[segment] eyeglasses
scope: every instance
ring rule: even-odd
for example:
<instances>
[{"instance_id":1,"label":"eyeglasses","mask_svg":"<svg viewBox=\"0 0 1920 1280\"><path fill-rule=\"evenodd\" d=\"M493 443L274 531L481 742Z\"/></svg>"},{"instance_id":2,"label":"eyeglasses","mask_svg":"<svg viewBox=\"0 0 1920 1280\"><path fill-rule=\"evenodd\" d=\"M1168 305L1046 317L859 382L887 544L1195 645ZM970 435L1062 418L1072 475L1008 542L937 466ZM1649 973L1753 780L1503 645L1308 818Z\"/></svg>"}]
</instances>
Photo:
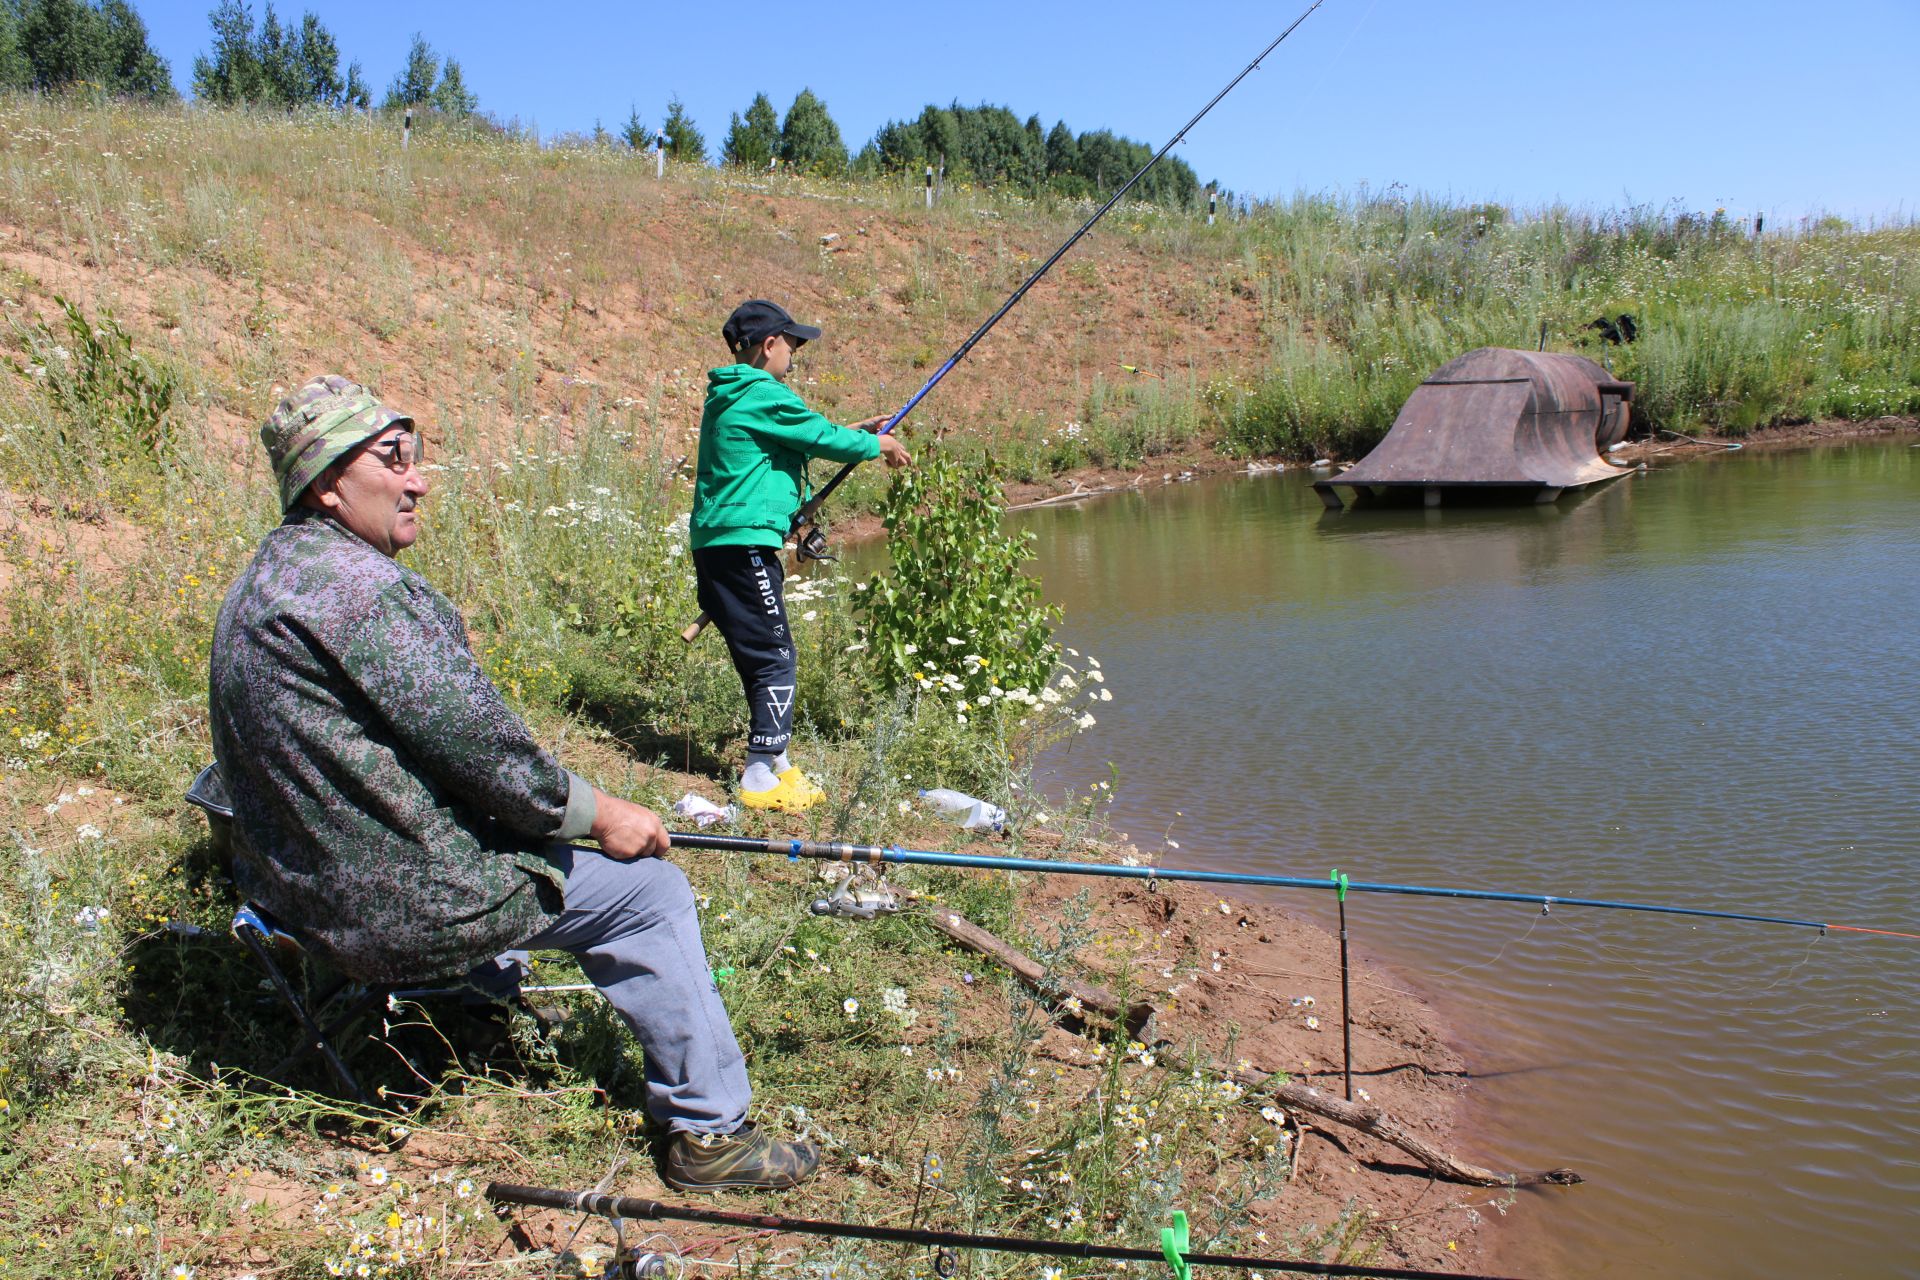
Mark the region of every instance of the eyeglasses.
<instances>
[{"instance_id":1,"label":"eyeglasses","mask_svg":"<svg viewBox=\"0 0 1920 1280\"><path fill-rule=\"evenodd\" d=\"M402 434L385 441L369 446L366 451L383 462L386 467L395 472L405 472L422 460L424 444L419 437L411 434Z\"/></svg>"}]
</instances>

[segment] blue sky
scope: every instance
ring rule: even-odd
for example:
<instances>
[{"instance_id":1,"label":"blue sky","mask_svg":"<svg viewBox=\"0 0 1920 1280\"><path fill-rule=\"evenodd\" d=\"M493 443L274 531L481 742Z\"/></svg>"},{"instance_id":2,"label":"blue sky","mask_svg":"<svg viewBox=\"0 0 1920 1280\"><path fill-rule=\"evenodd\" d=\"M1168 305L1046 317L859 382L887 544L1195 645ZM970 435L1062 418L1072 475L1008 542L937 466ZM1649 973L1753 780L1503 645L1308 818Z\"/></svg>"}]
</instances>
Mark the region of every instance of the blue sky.
<instances>
[{"instance_id":1,"label":"blue sky","mask_svg":"<svg viewBox=\"0 0 1920 1280\"><path fill-rule=\"evenodd\" d=\"M1177 151L1206 179L1253 196L1390 187L1533 208L1559 200L1596 209L1646 203L1766 214L1775 225L1827 211L1865 222L1920 216L1920 135L1915 92L1920 0L1839 0L1831 4L1630 0L1580 6L1559 0L1330 0L1206 119ZM927 102L995 103L1082 131L1103 126L1158 147L1297 14L1309 1L1078 4L984 0L935 7L877 3L693 5L336 0L293 1L283 19L311 6L380 91L398 70L414 30L459 60L485 111L537 125L544 136L623 123L631 105L653 126L678 94L716 151L731 115L763 89L782 111L803 86L816 91L856 149L887 119L913 116ZM207 48L210 1L135 0L180 87L190 88L192 58Z\"/></svg>"}]
</instances>

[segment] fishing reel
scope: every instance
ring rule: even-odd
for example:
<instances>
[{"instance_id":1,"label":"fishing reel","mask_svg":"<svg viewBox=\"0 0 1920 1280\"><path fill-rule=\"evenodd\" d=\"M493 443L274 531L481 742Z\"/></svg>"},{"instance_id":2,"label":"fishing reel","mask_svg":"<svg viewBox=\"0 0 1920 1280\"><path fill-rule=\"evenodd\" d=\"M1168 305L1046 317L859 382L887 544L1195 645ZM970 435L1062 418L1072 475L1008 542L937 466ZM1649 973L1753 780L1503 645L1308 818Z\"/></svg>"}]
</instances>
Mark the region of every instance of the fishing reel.
<instances>
[{"instance_id":1,"label":"fishing reel","mask_svg":"<svg viewBox=\"0 0 1920 1280\"><path fill-rule=\"evenodd\" d=\"M842 866L831 869L835 881L825 896L815 900L809 907L811 914L849 920L873 920L877 915L898 913L902 908L901 899L881 875L870 882L854 886L854 868Z\"/></svg>"},{"instance_id":2,"label":"fishing reel","mask_svg":"<svg viewBox=\"0 0 1920 1280\"><path fill-rule=\"evenodd\" d=\"M796 559L801 562L816 561L829 562L836 561L838 557L829 552L827 540L817 525L812 525L797 537L795 548Z\"/></svg>"},{"instance_id":3,"label":"fishing reel","mask_svg":"<svg viewBox=\"0 0 1920 1280\"><path fill-rule=\"evenodd\" d=\"M625 1222L616 1216L613 1220L616 1238L616 1249L611 1266L602 1271L601 1275L619 1280L679 1280L685 1274L685 1265L671 1238L661 1233L651 1234L636 1245L626 1244Z\"/></svg>"},{"instance_id":4,"label":"fishing reel","mask_svg":"<svg viewBox=\"0 0 1920 1280\"><path fill-rule=\"evenodd\" d=\"M667 1280L677 1273L670 1264L668 1255L635 1247L620 1258L617 1274L620 1280Z\"/></svg>"}]
</instances>

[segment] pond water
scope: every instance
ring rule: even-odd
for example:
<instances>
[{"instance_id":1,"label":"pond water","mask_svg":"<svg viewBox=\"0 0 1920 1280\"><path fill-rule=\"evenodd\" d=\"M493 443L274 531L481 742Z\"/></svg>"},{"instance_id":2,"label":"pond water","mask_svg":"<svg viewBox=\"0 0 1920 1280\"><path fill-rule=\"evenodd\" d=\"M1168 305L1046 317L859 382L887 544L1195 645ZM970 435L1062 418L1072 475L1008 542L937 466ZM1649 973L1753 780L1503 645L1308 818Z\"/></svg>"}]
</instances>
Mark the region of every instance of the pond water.
<instances>
[{"instance_id":1,"label":"pond water","mask_svg":"<svg viewBox=\"0 0 1920 1280\"><path fill-rule=\"evenodd\" d=\"M1920 660L1920 451L1909 438L1816 449L1730 453L1656 468L1544 507L1325 514L1302 474L1217 478L1019 516L1038 536L1033 570L1066 611L1063 640L1099 657L1114 692L1096 727L1044 763L1055 790L1118 774L1114 824L1169 864L1452 886L1683 905L1920 931ZM1765 925L1513 904L1361 896L1349 902L1354 942L1426 992L1450 1020L1474 1070L1475 1127L1458 1154L1497 1168L1575 1167L1587 1185L1525 1194L1489 1227L1500 1269L1530 1276L1920 1276L1920 942ZM1280 895L1300 912L1331 919L1327 894Z\"/></svg>"}]
</instances>

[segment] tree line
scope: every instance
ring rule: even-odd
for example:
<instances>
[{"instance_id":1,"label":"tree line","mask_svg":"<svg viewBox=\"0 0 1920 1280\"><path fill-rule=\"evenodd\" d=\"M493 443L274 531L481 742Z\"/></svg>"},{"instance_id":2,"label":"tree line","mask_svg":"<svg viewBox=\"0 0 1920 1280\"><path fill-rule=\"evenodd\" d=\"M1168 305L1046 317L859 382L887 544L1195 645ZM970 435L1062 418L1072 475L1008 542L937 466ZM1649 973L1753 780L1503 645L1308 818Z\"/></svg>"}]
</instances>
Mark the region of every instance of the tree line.
<instances>
[{"instance_id":1,"label":"tree line","mask_svg":"<svg viewBox=\"0 0 1920 1280\"><path fill-rule=\"evenodd\" d=\"M113 94L158 99L177 98L167 63L150 48L146 26L128 0L0 0L0 89L52 91L80 85Z\"/></svg>"},{"instance_id":2,"label":"tree line","mask_svg":"<svg viewBox=\"0 0 1920 1280\"><path fill-rule=\"evenodd\" d=\"M153 100L178 98L168 64L151 48L146 26L129 0L0 0L0 90L62 91L79 87ZM212 47L193 62L192 91L197 100L219 105L294 108L370 109L373 97L357 59L342 69L339 42L314 12L306 11L298 23L283 22L270 1L258 23L245 0L223 0L209 13ZM383 111L412 106L451 117L471 117L478 111L478 97L466 86L458 60L440 56L420 34L414 35L405 66L389 86L381 104Z\"/></svg>"},{"instance_id":3,"label":"tree line","mask_svg":"<svg viewBox=\"0 0 1920 1280\"><path fill-rule=\"evenodd\" d=\"M197 99L224 106L307 107L368 110L373 96L356 59L342 72L338 42L313 11L304 12L299 25L282 24L270 0L257 27L245 0L224 0L208 15L214 38L209 52L195 59L192 88ZM454 118L472 117L478 110L478 97L467 88L458 60L440 56L419 32L414 34L404 66L391 83L381 103L382 112L414 107Z\"/></svg>"},{"instance_id":4,"label":"tree line","mask_svg":"<svg viewBox=\"0 0 1920 1280\"><path fill-rule=\"evenodd\" d=\"M823 100L806 87L781 115L764 92L756 93L743 113L733 113L716 159L724 165L759 171L775 166L823 176L916 174L936 165L943 178L1035 194L1045 190L1078 197L1105 194L1143 166L1153 149L1104 129L1077 133L1061 120L1047 130L1036 114L1022 121L1006 106L928 105L912 120L889 121L854 155ZM192 90L195 99L220 106L370 110L374 97L357 59L342 67L338 41L314 12L306 10L297 23L282 20L270 0L257 23L247 0L221 0L209 14L212 47L193 61ZM151 49L145 25L129 0L0 0L0 89L54 91L78 85L155 100L177 98L168 64ZM416 32L403 67L379 103L384 112L409 107L447 118L474 119L480 106L455 57L443 57ZM669 156L684 162L707 163L707 140L676 96L657 130L647 128L635 107L618 137L636 151L662 145ZM1198 197L1200 184L1186 162L1171 156L1148 173L1136 190L1141 199L1185 207ZM596 124L593 140L611 142L615 137Z\"/></svg>"},{"instance_id":5,"label":"tree line","mask_svg":"<svg viewBox=\"0 0 1920 1280\"><path fill-rule=\"evenodd\" d=\"M1105 194L1145 165L1154 148L1103 129L1077 133L1062 120L1046 130L1037 114L1023 121L1003 106L929 105L911 121L888 121L858 153L851 155L825 103L810 88L801 90L782 117L764 92L756 93L744 113L733 113L717 159L723 165L755 170L778 167L827 176L871 176L920 173L934 165L945 180L972 182L1032 194L1047 191L1078 197ZM1135 190L1141 199L1178 207L1196 201L1201 185L1189 164L1171 156L1154 167ZM706 162L706 142L676 97L662 126L668 154L681 161ZM623 135L635 147L655 145L655 135L643 129L636 112Z\"/></svg>"},{"instance_id":6,"label":"tree line","mask_svg":"<svg viewBox=\"0 0 1920 1280\"><path fill-rule=\"evenodd\" d=\"M948 178L1013 189L1029 194L1049 190L1076 197L1106 194L1143 167L1155 152L1152 147L1102 129L1077 134L1062 120L1046 130L1037 114L1022 121L1005 106L964 107L957 102L947 107L927 105L915 120L885 123L854 163L856 167L869 167L885 173L924 171L926 165L944 166ZM1181 207L1197 198L1201 186L1189 164L1170 155L1148 172L1134 192L1142 199Z\"/></svg>"}]
</instances>

